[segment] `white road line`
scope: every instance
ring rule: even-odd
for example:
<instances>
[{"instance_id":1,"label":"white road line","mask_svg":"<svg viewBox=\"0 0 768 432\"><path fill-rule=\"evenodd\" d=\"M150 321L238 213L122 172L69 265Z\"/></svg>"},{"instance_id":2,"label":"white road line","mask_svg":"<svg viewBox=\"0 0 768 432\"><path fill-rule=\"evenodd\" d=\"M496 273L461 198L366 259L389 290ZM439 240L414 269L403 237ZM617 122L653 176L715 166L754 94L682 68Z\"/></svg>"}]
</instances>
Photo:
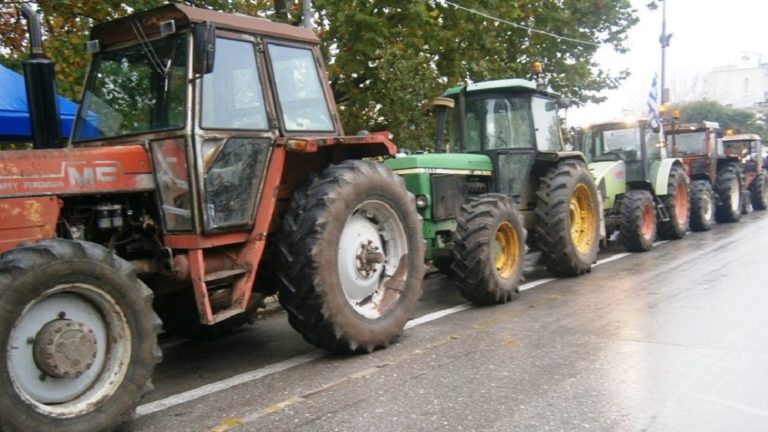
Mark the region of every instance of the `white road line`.
<instances>
[{"instance_id":1,"label":"white road line","mask_svg":"<svg viewBox=\"0 0 768 432\"><path fill-rule=\"evenodd\" d=\"M597 266L623 258L632 254L633 253L626 252L624 253L620 253L603 259L596 262L593 267Z\"/></svg>"},{"instance_id":2,"label":"white road line","mask_svg":"<svg viewBox=\"0 0 768 432\"><path fill-rule=\"evenodd\" d=\"M553 281L557 279L555 278L543 278L545 279L541 279L537 280L524 284L519 287L519 291L524 291Z\"/></svg>"},{"instance_id":3,"label":"white road line","mask_svg":"<svg viewBox=\"0 0 768 432\"><path fill-rule=\"evenodd\" d=\"M221 391L237 385L253 381L268 375L284 371L293 367L315 360L328 354L326 351L318 350L313 351L258 369L237 375L227 379L209 384L187 391L172 396L139 406L136 411L136 417L144 416Z\"/></svg>"},{"instance_id":4,"label":"white road line","mask_svg":"<svg viewBox=\"0 0 768 432\"><path fill-rule=\"evenodd\" d=\"M315 350L277 363L237 375L162 399L138 406L136 413L136 418L144 416L204 397L240 384L251 382L266 376L283 371L307 363L324 356L329 353L319 350ZM465 303L453 307L424 315L407 322L403 329L412 328L474 307L471 303ZM554 278L544 278L527 283L520 286L520 292L557 280ZM623 258L632 253L620 253L604 259L597 261L596 266ZM668 241L661 241L654 243L655 247Z\"/></svg>"},{"instance_id":5,"label":"white road line","mask_svg":"<svg viewBox=\"0 0 768 432\"><path fill-rule=\"evenodd\" d=\"M424 315L418 318L413 319L407 322L404 329L408 329L428 322L436 320L455 313L469 309L473 306L471 303L465 303L447 309L438 311Z\"/></svg>"}]
</instances>

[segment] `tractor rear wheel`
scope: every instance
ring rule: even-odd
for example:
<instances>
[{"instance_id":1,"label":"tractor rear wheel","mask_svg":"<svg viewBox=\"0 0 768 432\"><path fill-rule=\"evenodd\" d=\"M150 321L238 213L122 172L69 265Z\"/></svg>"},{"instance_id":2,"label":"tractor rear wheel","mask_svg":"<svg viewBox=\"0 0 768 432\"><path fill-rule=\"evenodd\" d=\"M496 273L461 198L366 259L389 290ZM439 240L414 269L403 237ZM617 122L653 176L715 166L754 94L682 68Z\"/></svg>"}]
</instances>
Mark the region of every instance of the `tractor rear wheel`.
<instances>
[{"instance_id":1,"label":"tractor rear wheel","mask_svg":"<svg viewBox=\"0 0 768 432\"><path fill-rule=\"evenodd\" d=\"M0 346L4 351L0 358L0 431L55 431L112 430L130 421L138 401L152 390L151 378L154 367L161 359L156 337L162 324L152 310L152 293L136 276L132 265L97 244L68 240L48 240L26 245L10 251L0 257Z\"/></svg>"},{"instance_id":2,"label":"tractor rear wheel","mask_svg":"<svg viewBox=\"0 0 768 432\"><path fill-rule=\"evenodd\" d=\"M641 252L650 250L653 244L654 238L656 231L656 219L654 202L653 197L650 192L643 190L631 190L623 196L620 205L621 220L620 223L620 235L621 241L627 251L634 252Z\"/></svg>"},{"instance_id":3,"label":"tractor rear wheel","mask_svg":"<svg viewBox=\"0 0 768 432\"><path fill-rule=\"evenodd\" d=\"M600 231L599 226L600 220L598 194L593 178L586 165L580 161L571 159L562 161L548 171L541 181L537 194L536 223L536 246L542 253L542 259L548 270L555 276L567 277L574 276L588 272L595 261L599 249Z\"/></svg>"},{"instance_id":4,"label":"tractor rear wheel","mask_svg":"<svg viewBox=\"0 0 768 432\"><path fill-rule=\"evenodd\" d=\"M689 226L689 198L688 193L689 187L688 180L681 165L674 165L670 171L668 178L668 194L661 198L669 216L669 221L659 221L658 232L660 238L665 239L674 240L683 238Z\"/></svg>"},{"instance_id":5,"label":"tractor rear wheel","mask_svg":"<svg viewBox=\"0 0 768 432\"><path fill-rule=\"evenodd\" d=\"M706 180L696 180L691 183L690 190L691 213L690 220L690 227L692 231L707 231L711 229L714 222L715 204L714 196L711 183Z\"/></svg>"},{"instance_id":6,"label":"tractor rear wheel","mask_svg":"<svg viewBox=\"0 0 768 432\"><path fill-rule=\"evenodd\" d=\"M482 305L501 304L517 298L524 263L525 249L525 231L519 214L509 197L502 194L485 194L470 199L461 209L457 222L456 238L454 248L453 270L457 286L464 297L471 302Z\"/></svg>"},{"instance_id":7,"label":"tractor rear wheel","mask_svg":"<svg viewBox=\"0 0 768 432\"><path fill-rule=\"evenodd\" d=\"M750 186L752 205L755 210L764 210L768 209L768 172L765 170L761 170Z\"/></svg>"},{"instance_id":8,"label":"tractor rear wheel","mask_svg":"<svg viewBox=\"0 0 768 432\"><path fill-rule=\"evenodd\" d=\"M741 169L736 163L729 163L720 169L717 175L716 186L719 201L716 206L715 219L718 222L739 222L742 212L742 192Z\"/></svg>"},{"instance_id":9,"label":"tractor rear wheel","mask_svg":"<svg viewBox=\"0 0 768 432\"><path fill-rule=\"evenodd\" d=\"M366 161L350 160L329 167L306 188L295 193L291 209L283 220L279 246L280 280L279 300L287 312L290 323L309 343L324 349L343 352L369 352L386 346L401 333L421 294L421 286L425 271L421 221L416 211L412 196L405 189L404 181L383 165Z\"/></svg>"}]
</instances>

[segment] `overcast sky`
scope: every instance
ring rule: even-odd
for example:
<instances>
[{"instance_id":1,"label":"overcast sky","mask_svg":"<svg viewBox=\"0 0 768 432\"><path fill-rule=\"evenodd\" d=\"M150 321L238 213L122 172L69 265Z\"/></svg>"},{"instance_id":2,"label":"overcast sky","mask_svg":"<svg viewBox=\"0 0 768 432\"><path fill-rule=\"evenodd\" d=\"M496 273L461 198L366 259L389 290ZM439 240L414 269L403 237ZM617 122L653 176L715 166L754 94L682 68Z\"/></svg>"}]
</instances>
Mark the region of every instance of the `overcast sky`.
<instances>
[{"instance_id":1,"label":"overcast sky","mask_svg":"<svg viewBox=\"0 0 768 432\"><path fill-rule=\"evenodd\" d=\"M716 66L729 65L757 65L760 53L764 63L768 61L768 0L666 0L667 33L673 34L667 49L666 86L670 88L671 101L696 98L697 89L701 87L704 75ZM626 54L618 54L608 49L601 49L596 59L604 69L615 71L629 69L632 75L619 89L604 93L608 98L607 102L569 110L567 120L570 125L584 125L589 123L623 118L635 114L644 115L646 97L655 72L660 74L661 54L659 39L661 33L662 13L661 7L654 11L648 10L646 5L650 0L632 0L632 4L638 11L640 21L630 32L628 44L630 52Z\"/></svg>"}]
</instances>

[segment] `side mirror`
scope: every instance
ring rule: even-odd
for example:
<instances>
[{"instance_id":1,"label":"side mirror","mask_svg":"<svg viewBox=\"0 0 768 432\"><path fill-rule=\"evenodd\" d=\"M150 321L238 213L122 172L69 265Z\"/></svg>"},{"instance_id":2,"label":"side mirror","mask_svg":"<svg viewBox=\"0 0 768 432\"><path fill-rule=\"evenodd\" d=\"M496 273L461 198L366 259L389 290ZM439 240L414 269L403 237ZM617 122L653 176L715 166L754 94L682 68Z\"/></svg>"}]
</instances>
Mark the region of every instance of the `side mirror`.
<instances>
[{"instance_id":1,"label":"side mirror","mask_svg":"<svg viewBox=\"0 0 768 432\"><path fill-rule=\"evenodd\" d=\"M215 36L216 30L213 24L206 22L198 24L194 27L193 34L194 49L193 52L193 73L203 75L213 72L215 53L215 45L216 47Z\"/></svg>"}]
</instances>

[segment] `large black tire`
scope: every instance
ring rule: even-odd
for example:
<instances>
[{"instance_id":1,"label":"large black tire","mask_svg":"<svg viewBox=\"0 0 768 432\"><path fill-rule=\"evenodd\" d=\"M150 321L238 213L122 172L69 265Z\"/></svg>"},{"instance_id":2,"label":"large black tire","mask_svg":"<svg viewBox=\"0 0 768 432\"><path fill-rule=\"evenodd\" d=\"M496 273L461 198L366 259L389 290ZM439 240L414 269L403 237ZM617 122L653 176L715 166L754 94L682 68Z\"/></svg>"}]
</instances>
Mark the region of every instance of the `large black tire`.
<instances>
[{"instance_id":1,"label":"large black tire","mask_svg":"<svg viewBox=\"0 0 768 432\"><path fill-rule=\"evenodd\" d=\"M715 214L715 220L720 223L725 222L738 222L742 214L742 195L743 183L741 177L741 170L737 163L727 163L718 171L716 183L716 189L718 197Z\"/></svg>"},{"instance_id":2,"label":"large black tire","mask_svg":"<svg viewBox=\"0 0 768 432\"><path fill-rule=\"evenodd\" d=\"M48 240L22 246L0 256L0 346L3 350L0 360L0 427L3 431L44 431L71 432L112 430L129 422L140 399L152 390L151 379L154 367L161 357L156 338L162 324L152 310L152 293L136 276L132 266L101 246L86 242L63 240Z\"/></svg>"},{"instance_id":3,"label":"large black tire","mask_svg":"<svg viewBox=\"0 0 768 432\"><path fill-rule=\"evenodd\" d=\"M595 261L599 249L600 233L599 225L600 221L598 194L593 178L586 165L579 160L569 159L560 162L549 170L541 180L537 194L536 221L536 246L542 253L542 261L553 275L561 277L572 277L588 272Z\"/></svg>"},{"instance_id":4,"label":"large black tire","mask_svg":"<svg viewBox=\"0 0 768 432\"><path fill-rule=\"evenodd\" d=\"M626 250L632 252L642 252L650 250L652 247L656 230L656 211L653 198L650 192L643 190L630 190L622 198L620 204L620 212L621 216L620 225L620 239Z\"/></svg>"},{"instance_id":5,"label":"large black tire","mask_svg":"<svg viewBox=\"0 0 768 432\"><path fill-rule=\"evenodd\" d=\"M425 271L421 221L416 211L412 196L406 191L403 180L381 164L354 160L329 167L306 188L295 193L291 209L283 220L279 245L280 281L279 300L287 312L291 324L309 343L324 349L343 352L369 352L386 346L401 333L421 294L421 286Z\"/></svg>"},{"instance_id":6,"label":"large black tire","mask_svg":"<svg viewBox=\"0 0 768 432\"><path fill-rule=\"evenodd\" d=\"M456 239L454 245L453 269L457 286L464 297L471 302L482 305L499 304L513 300L517 297L525 259L525 238L526 234L520 215L509 197L502 194L485 194L470 199L461 209L457 222Z\"/></svg>"},{"instance_id":7,"label":"large black tire","mask_svg":"<svg viewBox=\"0 0 768 432\"><path fill-rule=\"evenodd\" d=\"M750 186L752 205L754 210L764 210L768 209L768 172L765 170L761 170Z\"/></svg>"},{"instance_id":8,"label":"large black tire","mask_svg":"<svg viewBox=\"0 0 768 432\"><path fill-rule=\"evenodd\" d=\"M689 188L688 179L681 165L673 165L668 176L667 195L662 196L661 199L669 216L669 221L658 221L658 234L661 239L674 240L683 238L689 227L689 198L688 194Z\"/></svg>"},{"instance_id":9,"label":"large black tire","mask_svg":"<svg viewBox=\"0 0 768 432\"><path fill-rule=\"evenodd\" d=\"M714 223L715 205L715 201L711 183L707 180L696 180L691 183L690 190L690 202L691 208L690 225L691 231L707 231L711 229Z\"/></svg>"}]
</instances>

